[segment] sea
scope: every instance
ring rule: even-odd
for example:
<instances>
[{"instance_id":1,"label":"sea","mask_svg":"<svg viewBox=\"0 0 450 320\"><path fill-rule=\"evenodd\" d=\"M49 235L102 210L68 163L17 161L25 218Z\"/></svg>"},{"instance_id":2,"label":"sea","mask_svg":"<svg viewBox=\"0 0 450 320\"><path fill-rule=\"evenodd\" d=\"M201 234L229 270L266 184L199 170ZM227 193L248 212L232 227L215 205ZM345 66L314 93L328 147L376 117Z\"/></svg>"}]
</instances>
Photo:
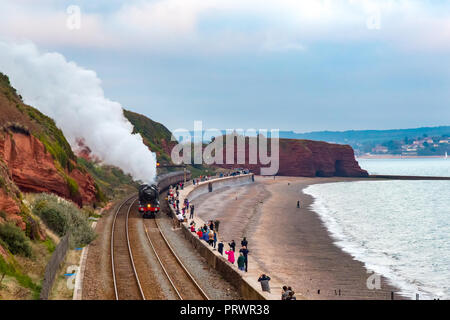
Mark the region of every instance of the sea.
<instances>
[{"instance_id":1,"label":"sea","mask_svg":"<svg viewBox=\"0 0 450 320\"><path fill-rule=\"evenodd\" d=\"M401 290L398 294L410 299L450 299L450 181L363 181L330 183L311 185L303 191L315 198L311 208L318 214L335 240L335 244L364 264L371 274L385 276L389 282ZM450 159L438 158L414 159L358 159L360 166L371 174L439 176L450 177Z\"/></svg>"}]
</instances>

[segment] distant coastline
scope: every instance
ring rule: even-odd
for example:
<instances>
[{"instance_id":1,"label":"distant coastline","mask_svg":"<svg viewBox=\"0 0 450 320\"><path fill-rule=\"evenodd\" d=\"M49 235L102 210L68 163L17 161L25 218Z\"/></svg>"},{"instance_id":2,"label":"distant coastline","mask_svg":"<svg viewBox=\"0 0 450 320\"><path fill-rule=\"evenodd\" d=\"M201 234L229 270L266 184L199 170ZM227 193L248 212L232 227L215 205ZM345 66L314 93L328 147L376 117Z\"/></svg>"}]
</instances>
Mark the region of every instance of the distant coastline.
<instances>
[{"instance_id":1,"label":"distant coastline","mask_svg":"<svg viewBox=\"0 0 450 320\"><path fill-rule=\"evenodd\" d=\"M373 155L368 155L356 156L356 159L416 159L439 158L444 158L444 155L423 156L404 155L384 154L371 154Z\"/></svg>"}]
</instances>

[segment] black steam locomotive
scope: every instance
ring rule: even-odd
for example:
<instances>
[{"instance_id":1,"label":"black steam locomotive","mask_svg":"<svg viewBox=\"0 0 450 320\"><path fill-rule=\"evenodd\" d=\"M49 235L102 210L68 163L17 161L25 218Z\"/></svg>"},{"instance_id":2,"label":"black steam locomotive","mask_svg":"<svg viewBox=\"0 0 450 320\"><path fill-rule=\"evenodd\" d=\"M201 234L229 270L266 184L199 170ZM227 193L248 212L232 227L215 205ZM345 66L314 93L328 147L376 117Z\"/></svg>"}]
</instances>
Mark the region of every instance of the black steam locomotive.
<instances>
[{"instance_id":1,"label":"black steam locomotive","mask_svg":"<svg viewBox=\"0 0 450 320\"><path fill-rule=\"evenodd\" d=\"M139 212L142 213L144 218L149 216L153 216L160 211L159 195L159 191L157 185L148 185L146 184L139 187Z\"/></svg>"},{"instance_id":2,"label":"black steam locomotive","mask_svg":"<svg viewBox=\"0 0 450 320\"><path fill-rule=\"evenodd\" d=\"M149 217L153 217L160 211L159 192L169 188L170 185L174 185L180 182L184 181L186 175L186 180L190 180L191 174L189 171L178 171L158 176L157 185L152 185L144 184L139 187L139 211L143 216L144 218Z\"/></svg>"}]
</instances>

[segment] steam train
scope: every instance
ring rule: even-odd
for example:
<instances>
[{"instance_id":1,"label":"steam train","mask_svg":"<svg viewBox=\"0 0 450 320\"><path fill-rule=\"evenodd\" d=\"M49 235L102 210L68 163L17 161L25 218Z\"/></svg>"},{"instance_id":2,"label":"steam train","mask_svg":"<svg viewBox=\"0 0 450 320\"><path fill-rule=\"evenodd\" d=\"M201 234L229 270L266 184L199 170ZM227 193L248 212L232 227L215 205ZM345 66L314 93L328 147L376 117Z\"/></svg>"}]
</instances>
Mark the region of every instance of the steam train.
<instances>
[{"instance_id":1,"label":"steam train","mask_svg":"<svg viewBox=\"0 0 450 320\"><path fill-rule=\"evenodd\" d=\"M186 180L190 180L191 176L190 171L178 171L158 176L157 180L157 184L152 185L144 184L139 187L139 205L138 209L144 218L150 217L154 217L160 210L159 193L169 188L169 186L174 185L180 182L184 182L185 176L186 173Z\"/></svg>"}]
</instances>

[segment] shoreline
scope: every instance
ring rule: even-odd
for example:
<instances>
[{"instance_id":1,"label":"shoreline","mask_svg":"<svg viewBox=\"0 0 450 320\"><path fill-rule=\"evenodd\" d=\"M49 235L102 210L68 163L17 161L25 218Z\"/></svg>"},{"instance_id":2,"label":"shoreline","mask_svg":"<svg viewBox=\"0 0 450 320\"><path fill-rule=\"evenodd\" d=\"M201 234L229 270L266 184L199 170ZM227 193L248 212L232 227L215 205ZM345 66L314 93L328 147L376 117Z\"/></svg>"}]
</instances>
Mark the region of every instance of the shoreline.
<instances>
[{"instance_id":1,"label":"shoreline","mask_svg":"<svg viewBox=\"0 0 450 320\"><path fill-rule=\"evenodd\" d=\"M200 196L192 202L196 204L196 214L205 220L214 219L221 219L220 232L225 244L234 238L239 250L242 236L247 236L253 264L250 268L269 275L277 282L292 286L297 295L307 299L390 299L391 291L396 292L396 298L405 299L399 296L400 289L392 284L387 278L381 276L381 290L369 290L366 285L367 279L370 275L362 262L356 260L348 253L336 245L336 240L323 222L319 214L312 209L313 197L304 193L304 189L313 184L373 180L371 179L331 177L327 178L277 177L274 179L257 176L255 184L233 188L225 188L213 193ZM301 201L301 209L296 208L296 198ZM279 213L274 220L274 209Z\"/></svg>"}]
</instances>

